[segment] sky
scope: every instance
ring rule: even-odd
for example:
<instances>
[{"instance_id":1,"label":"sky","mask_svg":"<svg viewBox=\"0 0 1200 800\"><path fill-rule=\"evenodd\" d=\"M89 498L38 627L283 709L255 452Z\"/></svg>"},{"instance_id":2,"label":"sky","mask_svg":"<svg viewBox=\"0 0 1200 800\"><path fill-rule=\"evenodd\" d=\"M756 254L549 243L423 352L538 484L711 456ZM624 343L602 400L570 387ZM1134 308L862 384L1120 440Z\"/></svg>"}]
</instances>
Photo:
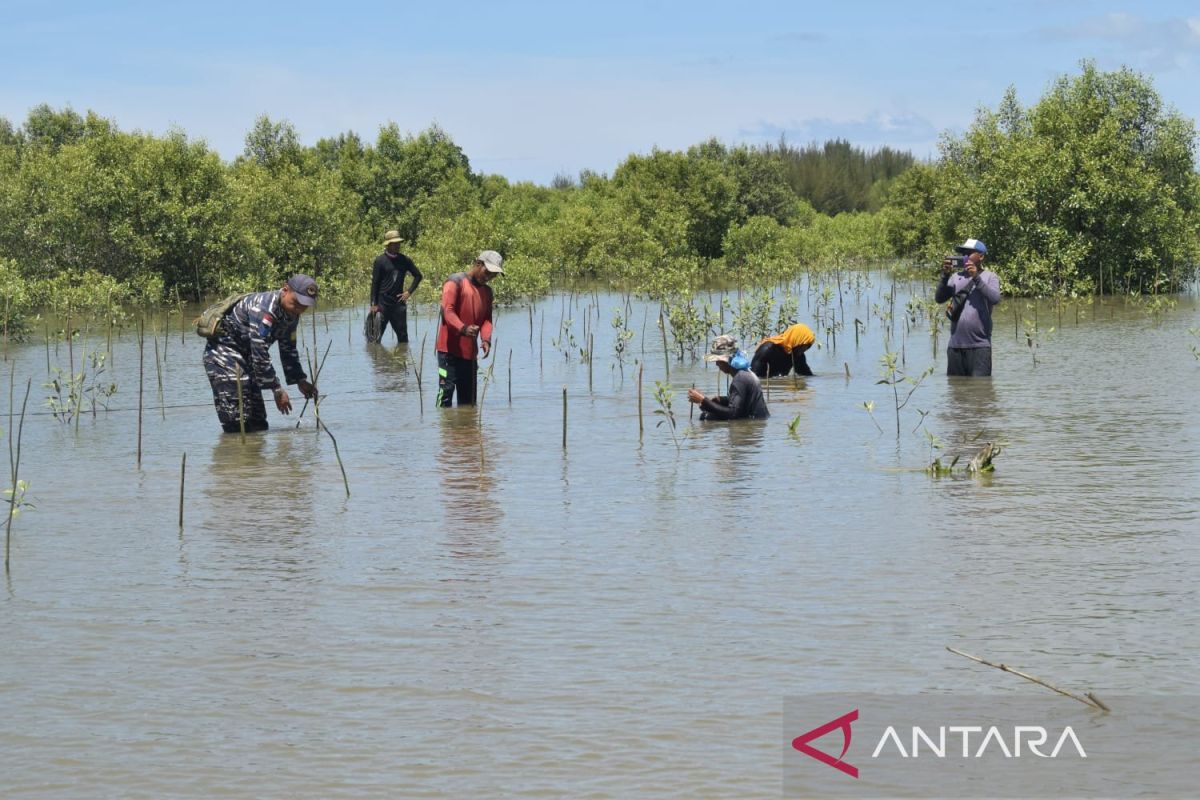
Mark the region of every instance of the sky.
<instances>
[{"instance_id":1,"label":"sky","mask_svg":"<svg viewBox=\"0 0 1200 800\"><path fill-rule=\"evenodd\" d=\"M305 145L352 129L371 142L389 121L414 134L436 123L465 151L474 170L542 183L585 169L609 174L631 153L681 149L714 137L728 144L789 141L798 145L840 137L866 149L888 145L923 158L936 156L939 135L965 131L978 107L995 108L1010 85L1026 104L1035 102L1057 77L1078 73L1080 59L1093 59L1102 70L1128 66L1149 77L1166 103L1193 120L1200 118L1200 3L1171 0L1138 3L1047 0L985 3L725 0L548 2L354 2L97 2L0 0L0 115L18 126L38 103L96 112L125 129L161 134L174 127L206 142L228 160L242 152L246 133L260 114L292 122Z\"/></svg>"}]
</instances>

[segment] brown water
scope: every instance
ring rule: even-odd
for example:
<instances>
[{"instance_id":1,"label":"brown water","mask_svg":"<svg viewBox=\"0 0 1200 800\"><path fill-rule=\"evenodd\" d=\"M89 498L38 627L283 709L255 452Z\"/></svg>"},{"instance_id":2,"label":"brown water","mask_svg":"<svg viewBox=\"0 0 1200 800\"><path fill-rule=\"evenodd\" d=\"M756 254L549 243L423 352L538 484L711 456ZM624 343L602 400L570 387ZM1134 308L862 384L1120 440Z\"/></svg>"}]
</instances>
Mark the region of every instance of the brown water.
<instances>
[{"instance_id":1,"label":"brown water","mask_svg":"<svg viewBox=\"0 0 1200 800\"><path fill-rule=\"evenodd\" d=\"M945 653L947 643L1101 695L1197 691L1200 686L1200 506L1200 428L1192 404L1200 393L1196 297L1158 316L1118 300L1063 313L1041 306L1038 364L1013 329L1013 302L998 308L994 380L950 381L924 326L904 337L908 372L937 365L903 412L898 440L888 388L878 385L883 323L870 313L887 288L879 276L861 299L846 294L846 328L809 355L817 377L772 382L768 423L705 424L689 419L685 387L715 387L717 373L698 362L671 363L680 450L653 414L652 381L665 377L656 312L634 302L630 364L615 368L609 321L623 297L548 298L534 309L503 310L497 324L497 361L482 413L432 408L436 368L426 346L422 414L413 366L430 314L421 315L411 350L365 345L359 317L331 310L318 327L318 350L333 342L322 380L322 416L337 437L352 493L347 500L330 438L315 431L310 408L298 430L271 411L273 430L243 441L218 433L196 336L174 333L163 364L165 419L159 413L152 354L148 356L143 465L136 467L137 346L128 333L115 344L113 410L68 426L45 414L36 384L20 467L37 508L19 514L13 532L11 573L0 597L0 748L4 797L778 797L783 697L819 692L1042 692L1036 687ZM946 443L946 461L988 439L1007 443L991 478L930 478L926 428ZM599 301L591 392L586 364L553 348L560 313L580 319ZM39 342L12 349L18 383L46 380L45 347ZM639 443L634 359L646 360L645 435ZM180 457L188 453L185 526L177 527ZM568 447L561 448L562 386L569 394ZM871 319L855 348L852 318ZM804 296L799 318L811 322L812 295ZM861 405L874 400L879 432Z\"/></svg>"}]
</instances>

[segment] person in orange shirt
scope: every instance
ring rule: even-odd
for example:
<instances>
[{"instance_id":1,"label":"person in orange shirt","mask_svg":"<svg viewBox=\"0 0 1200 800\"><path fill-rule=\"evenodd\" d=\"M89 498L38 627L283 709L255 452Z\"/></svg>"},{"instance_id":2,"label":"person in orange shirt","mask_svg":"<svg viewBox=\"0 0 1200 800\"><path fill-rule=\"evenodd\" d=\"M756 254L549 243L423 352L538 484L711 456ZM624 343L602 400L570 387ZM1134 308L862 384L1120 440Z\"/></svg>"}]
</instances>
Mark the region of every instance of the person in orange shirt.
<instances>
[{"instance_id":1,"label":"person in orange shirt","mask_svg":"<svg viewBox=\"0 0 1200 800\"><path fill-rule=\"evenodd\" d=\"M498 275L503 274L503 259L497 251L487 250L480 253L467 273L454 273L446 279L442 289L440 321L436 346L439 378L436 405L450 408L457 390L459 406L475 404L477 369L477 355L480 350L485 358L491 348L493 292L487 284Z\"/></svg>"},{"instance_id":2,"label":"person in orange shirt","mask_svg":"<svg viewBox=\"0 0 1200 800\"><path fill-rule=\"evenodd\" d=\"M750 369L760 378L786 376L793 368L798 376L812 376L805 354L813 345L815 337L811 329L803 324L794 324L776 336L768 337L763 340L753 355Z\"/></svg>"}]
</instances>

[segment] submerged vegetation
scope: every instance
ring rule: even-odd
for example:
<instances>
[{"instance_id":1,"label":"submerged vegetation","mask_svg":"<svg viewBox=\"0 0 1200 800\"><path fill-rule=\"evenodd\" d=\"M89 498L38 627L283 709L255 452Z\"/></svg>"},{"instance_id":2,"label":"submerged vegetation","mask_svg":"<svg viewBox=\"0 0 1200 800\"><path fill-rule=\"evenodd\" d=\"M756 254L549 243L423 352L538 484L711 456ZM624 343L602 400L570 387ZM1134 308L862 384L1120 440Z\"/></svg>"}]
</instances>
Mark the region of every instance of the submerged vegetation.
<instances>
[{"instance_id":1,"label":"submerged vegetation","mask_svg":"<svg viewBox=\"0 0 1200 800\"><path fill-rule=\"evenodd\" d=\"M432 282L464 267L483 245L506 254L506 279L495 284L500 302L541 295L554 283L598 281L660 299L687 330L683 315L711 313L688 300L698 288L715 284L753 286L793 279L802 269L837 269L890 258L930 260L967 235L985 239L1007 292L1072 297L1097 293L1157 293L1175 291L1195 274L1200 198L1193 122L1165 107L1147 79L1128 70L1102 72L1085 62L1079 75L1060 78L1038 102L1026 109L1010 90L996 110L982 110L964 135L944 137L939 158L926 164L889 148L867 153L843 141L806 145L729 146L712 139L684 150L629 155L610 175L587 172L542 186L475 172L463 150L436 126L411 135L388 123L370 143L351 131L304 146L290 123L260 116L232 163L178 129L161 136L123 130L99 114L37 106L20 127L0 118L0 277L6 338L29 334L28 315L42 307L80 316L136 302L173 303L277 285L293 271L316 275L329 295L364 298L381 231L399 228L408 251ZM745 332L760 330L761 320L746 320ZM676 344L686 352L695 342L688 336Z\"/></svg>"}]
</instances>

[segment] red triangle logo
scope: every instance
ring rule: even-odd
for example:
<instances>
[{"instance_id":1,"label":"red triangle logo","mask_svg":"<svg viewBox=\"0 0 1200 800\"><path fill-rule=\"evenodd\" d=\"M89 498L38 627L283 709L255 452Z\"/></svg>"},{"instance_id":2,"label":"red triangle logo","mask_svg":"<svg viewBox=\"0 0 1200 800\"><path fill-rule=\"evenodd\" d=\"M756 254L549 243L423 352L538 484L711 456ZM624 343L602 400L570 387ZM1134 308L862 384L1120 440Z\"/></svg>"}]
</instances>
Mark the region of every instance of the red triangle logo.
<instances>
[{"instance_id":1,"label":"red triangle logo","mask_svg":"<svg viewBox=\"0 0 1200 800\"><path fill-rule=\"evenodd\" d=\"M792 742L792 747L796 750L857 779L859 775L858 769L852 765L842 760L849 749L852 733L850 724L858 719L859 711L856 709L848 713L796 737ZM809 742L818 739L839 728L842 730L844 739L843 747L840 755L836 758L811 746Z\"/></svg>"}]
</instances>

